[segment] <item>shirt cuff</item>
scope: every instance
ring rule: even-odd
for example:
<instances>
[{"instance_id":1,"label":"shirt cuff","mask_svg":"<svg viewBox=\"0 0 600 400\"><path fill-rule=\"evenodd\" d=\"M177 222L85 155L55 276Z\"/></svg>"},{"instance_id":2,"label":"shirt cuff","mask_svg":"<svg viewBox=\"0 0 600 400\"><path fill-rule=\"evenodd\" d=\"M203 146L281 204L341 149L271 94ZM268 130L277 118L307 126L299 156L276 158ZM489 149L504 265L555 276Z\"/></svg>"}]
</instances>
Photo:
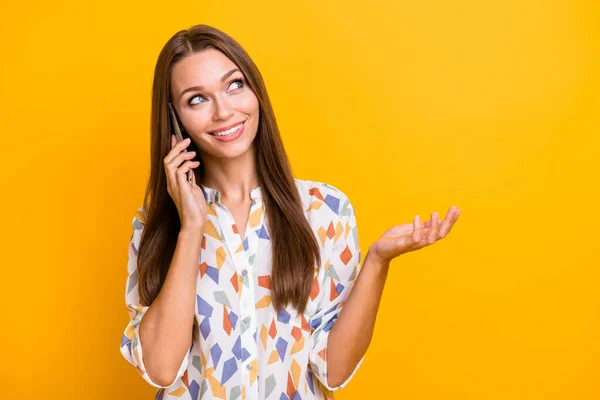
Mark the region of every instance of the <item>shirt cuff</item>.
<instances>
[{"instance_id":1,"label":"shirt cuff","mask_svg":"<svg viewBox=\"0 0 600 400\"><path fill-rule=\"evenodd\" d=\"M327 369L328 363L326 350L328 338L330 331L321 331L320 336L317 340L317 343L309 355L309 361L310 369L324 387L329 390L332 391L338 390L346 386L357 372L365 357L364 354L354 368L352 372L344 382L337 386L331 386L328 384Z\"/></svg>"},{"instance_id":2,"label":"shirt cuff","mask_svg":"<svg viewBox=\"0 0 600 400\"><path fill-rule=\"evenodd\" d=\"M131 308L137 311L136 317L132 319L125 329L120 349L122 354L129 363L135 367L138 372L147 383L157 388L171 388L183 376L188 366L188 360L191 350L188 350L182 362L175 378L171 384L164 386L158 384L151 379L147 373L143 358L143 353L140 338L139 328L141 320L149 307L141 306L136 306L130 305Z\"/></svg>"}]
</instances>

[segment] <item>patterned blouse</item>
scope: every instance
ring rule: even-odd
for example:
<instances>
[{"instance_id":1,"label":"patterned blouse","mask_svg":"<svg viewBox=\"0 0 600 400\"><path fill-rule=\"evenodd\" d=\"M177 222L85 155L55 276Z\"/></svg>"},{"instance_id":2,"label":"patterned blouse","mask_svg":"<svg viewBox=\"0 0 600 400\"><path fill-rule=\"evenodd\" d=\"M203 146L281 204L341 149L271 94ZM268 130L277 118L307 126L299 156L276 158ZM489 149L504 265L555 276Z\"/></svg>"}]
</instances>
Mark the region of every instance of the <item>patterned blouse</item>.
<instances>
[{"instance_id":1,"label":"patterned blouse","mask_svg":"<svg viewBox=\"0 0 600 400\"><path fill-rule=\"evenodd\" d=\"M145 370L139 332L140 323L148 307L140 305L138 292L137 251L144 226L142 207L137 210L132 222L133 232L130 240L125 298L130 320L125 329L120 346L121 353L149 384L158 388L156 399L292 400L335 399L334 391L343 388L352 378L363 361L363 357L345 382L335 387L329 386L327 380L327 343L329 334L359 273L361 259L354 209L346 195L337 188L321 182L295 179L307 219L320 244L322 263L315 270L313 288L304 313L297 315L291 304L277 312L271 304L271 244L260 187L251 191L252 203L244 239L240 237L232 215L220 198L218 190L201 185L208 207L198 271L195 314L199 327L198 341L193 343L181 363L176 379L169 386L161 386L151 380Z\"/></svg>"}]
</instances>

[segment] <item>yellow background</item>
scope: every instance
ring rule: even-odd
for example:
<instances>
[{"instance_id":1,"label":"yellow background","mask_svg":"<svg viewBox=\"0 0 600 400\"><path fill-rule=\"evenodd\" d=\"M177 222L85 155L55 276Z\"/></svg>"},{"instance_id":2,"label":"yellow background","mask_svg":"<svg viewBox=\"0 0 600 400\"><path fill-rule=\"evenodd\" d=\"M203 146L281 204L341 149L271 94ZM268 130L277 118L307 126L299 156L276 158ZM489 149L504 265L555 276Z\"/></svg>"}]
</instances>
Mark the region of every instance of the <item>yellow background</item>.
<instances>
[{"instance_id":1,"label":"yellow background","mask_svg":"<svg viewBox=\"0 0 600 400\"><path fill-rule=\"evenodd\" d=\"M119 342L128 319L124 301L127 250L132 218L141 201L149 170L149 114L152 73L160 48L174 32L198 23L210 24L230 34L244 46L262 71L296 177L327 182L345 191L356 208L362 253L389 225L411 222L416 213L426 220L435 209L443 216L452 204L463 211L450 235L432 246L396 258L388 278L371 347L359 372L338 395L338 399L598 399L600 395L600 278L598 256L600 6L597 1L553 0L372 2L274 2L244 1L134 2L111 1L13 2L4 5L0 18L2 155L1 159L3 271L0 286L2 399L152 399L155 392L120 355Z\"/></svg>"}]
</instances>

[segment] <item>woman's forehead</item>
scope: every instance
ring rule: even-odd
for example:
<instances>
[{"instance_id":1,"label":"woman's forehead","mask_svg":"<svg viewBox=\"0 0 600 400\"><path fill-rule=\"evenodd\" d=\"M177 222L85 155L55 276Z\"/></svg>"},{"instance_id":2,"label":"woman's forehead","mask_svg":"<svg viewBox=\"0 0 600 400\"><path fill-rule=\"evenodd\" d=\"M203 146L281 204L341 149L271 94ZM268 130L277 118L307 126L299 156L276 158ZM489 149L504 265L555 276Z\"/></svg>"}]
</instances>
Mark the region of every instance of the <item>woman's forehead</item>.
<instances>
[{"instance_id":1,"label":"woman's forehead","mask_svg":"<svg viewBox=\"0 0 600 400\"><path fill-rule=\"evenodd\" d=\"M219 84L223 75L237 67L231 60L218 50L210 49L198 53L194 53L183 58L174 65L172 70L171 79L173 85L180 88L194 85L201 86Z\"/></svg>"}]
</instances>

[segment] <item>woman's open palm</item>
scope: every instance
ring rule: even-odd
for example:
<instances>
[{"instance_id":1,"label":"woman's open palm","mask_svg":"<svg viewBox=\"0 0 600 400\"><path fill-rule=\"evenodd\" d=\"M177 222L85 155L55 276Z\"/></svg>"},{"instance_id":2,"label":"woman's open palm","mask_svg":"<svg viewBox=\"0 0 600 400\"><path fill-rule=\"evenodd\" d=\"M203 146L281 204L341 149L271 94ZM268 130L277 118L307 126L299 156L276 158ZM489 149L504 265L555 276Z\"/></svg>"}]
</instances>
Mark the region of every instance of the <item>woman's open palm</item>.
<instances>
[{"instance_id":1,"label":"woman's open palm","mask_svg":"<svg viewBox=\"0 0 600 400\"><path fill-rule=\"evenodd\" d=\"M438 240L447 236L459 216L460 209L452 205L443 221L439 219L436 212L432 213L432 219L421 224L418 214L414 219L412 224L404 224L395 226L389 229L369 247L369 254L381 262L385 263L402 254L419 249L432 244Z\"/></svg>"}]
</instances>

